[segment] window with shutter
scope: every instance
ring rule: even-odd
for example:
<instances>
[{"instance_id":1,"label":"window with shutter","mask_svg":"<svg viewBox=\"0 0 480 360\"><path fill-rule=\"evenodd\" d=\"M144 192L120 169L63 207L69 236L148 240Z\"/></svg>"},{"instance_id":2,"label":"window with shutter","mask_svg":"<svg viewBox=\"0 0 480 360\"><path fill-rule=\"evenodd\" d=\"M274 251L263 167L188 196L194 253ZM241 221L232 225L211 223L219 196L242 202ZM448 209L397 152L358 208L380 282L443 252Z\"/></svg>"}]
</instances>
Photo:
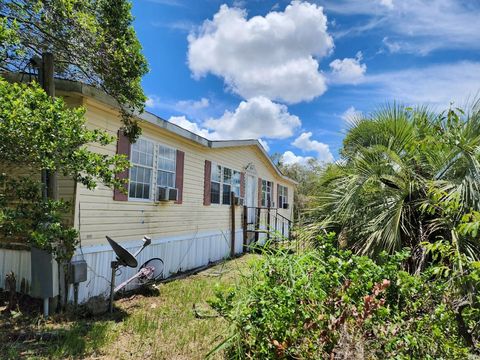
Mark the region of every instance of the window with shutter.
<instances>
[{"instance_id":1,"label":"window with shutter","mask_svg":"<svg viewBox=\"0 0 480 360\"><path fill-rule=\"evenodd\" d=\"M158 195L158 189L163 187L170 188L177 188L177 199L176 203L182 203L184 160L184 153L165 145L143 138L139 138L135 143L131 145L131 166L129 174L128 200L142 200L153 201Z\"/></svg>"},{"instance_id":2,"label":"window with shutter","mask_svg":"<svg viewBox=\"0 0 480 360\"><path fill-rule=\"evenodd\" d=\"M261 191L262 192L261 197L261 206L264 207L270 207L272 206L273 192L273 182L265 180L262 180Z\"/></svg>"},{"instance_id":3,"label":"window with shutter","mask_svg":"<svg viewBox=\"0 0 480 360\"><path fill-rule=\"evenodd\" d=\"M278 185L278 206L279 208L283 208L285 203L286 205L288 202L288 189L286 186Z\"/></svg>"},{"instance_id":4,"label":"window with shutter","mask_svg":"<svg viewBox=\"0 0 480 360\"><path fill-rule=\"evenodd\" d=\"M227 167L222 166L217 164L213 164L211 172L210 193L210 203L213 204L231 205L231 192L235 192L235 196L239 197L241 189L241 177L240 172Z\"/></svg>"}]
</instances>

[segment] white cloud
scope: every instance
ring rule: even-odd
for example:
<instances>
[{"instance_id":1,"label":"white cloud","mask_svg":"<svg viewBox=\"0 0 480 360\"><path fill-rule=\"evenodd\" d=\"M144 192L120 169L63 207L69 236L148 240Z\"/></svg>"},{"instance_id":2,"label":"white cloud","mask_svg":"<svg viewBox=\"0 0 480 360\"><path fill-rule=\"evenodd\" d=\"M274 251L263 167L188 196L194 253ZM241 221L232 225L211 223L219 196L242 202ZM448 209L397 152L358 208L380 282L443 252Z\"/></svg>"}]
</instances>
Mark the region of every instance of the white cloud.
<instances>
[{"instance_id":1,"label":"white cloud","mask_svg":"<svg viewBox=\"0 0 480 360\"><path fill-rule=\"evenodd\" d=\"M357 84L361 82L364 78L367 68L366 64L362 64L361 61L363 57L361 52L358 52L355 58L344 58L343 60L337 59L331 62L329 65L332 70L330 77L330 79L333 83L344 84Z\"/></svg>"},{"instance_id":2,"label":"white cloud","mask_svg":"<svg viewBox=\"0 0 480 360\"><path fill-rule=\"evenodd\" d=\"M168 119L168 121L181 127L194 133L210 140L217 140L217 134L213 132L211 132L207 129L200 127L197 123L190 121L184 116L173 116Z\"/></svg>"},{"instance_id":3,"label":"white cloud","mask_svg":"<svg viewBox=\"0 0 480 360\"><path fill-rule=\"evenodd\" d=\"M400 42L396 41L390 41L388 37L384 37L382 41L383 43L387 48L390 53L397 53L401 51L402 49L402 45Z\"/></svg>"},{"instance_id":4,"label":"white cloud","mask_svg":"<svg viewBox=\"0 0 480 360\"><path fill-rule=\"evenodd\" d=\"M390 9L393 9L394 5L393 0L379 0L380 4Z\"/></svg>"},{"instance_id":5,"label":"white cloud","mask_svg":"<svg viewBox=\"0 0 480 360\"><path fill-rule=\"evenodd\" d=\"M420 54L425 54L438 49L480 49L480 22L478 21L480 9L480 3L476 1L438 0L412 0L390 1L386 0L370 1L346 0L325 0L323 3L327 11L347 15L367 15L366 23L339 33L342 35L348 34L357 35L363 30L374 30L378 33L379 28L388 31L391 46L385 45L389 50Z\"/></svg>"},{"instance_id":6,"label":"white cloud","mask_svg":"<svg viewBox=\"0 0 480 360\"><path fill-rule=\"evenodd\" d=\"M152 26L157 27L166 28L172 30L189 33L190 31L194 30L196 25L192 21L186 20L177 20L175 21L170 22L160 21L155 21L151 23Z\"/></svg>"},{"instance_id":7,"label":"white cloud","mask_svg":"<svg viewBox=\"0 0 480 360\"><path fill-rule=\"evenodd\" d=\"M232 6L235 7L240 8L244 8L246 5L246 1L244 0L235 0L232 2Z\"/></svg>"},{"instance_id":8,"label":"white cloud","mask_svg":"<svg viewBox=\"0 0 480 360\"><path fill-rule=\"evenodd\" d=\"M206 108L210 106L210 102L208 98L203 97L199 100L182 100L177 102L176 105L177 109L197 110Z\"/></svg>"},{"instance_id":9,"label":"white cloud","mask_svg":"<svg viewBox=\"0 0 480 360\"><path fill-rule=\"evenodd\" d=\"M352 124L354 122L358 119L362 117L362 112L355 109L355 107L351 106L340 116L343 121L348 124Z\"/></svg>"},{"instance_id":10,"label":"white cloud","mask_svg":"<svg viewBox=\"0 0 480 360\"><path fill-rule=\"evenodd\" d=\"M286 106L271 101L265 97L260 96L241 102L234 112L226 111L221 118L207 120L204 125L218 133L219 137L226 139L246 139L250 138L257 139L259 138L282 139L292 136L296 128L300 127L301 123L300 119L296 116L289 113Z\"/></svg>"},{"instance_id":11,"label":"white cloud","mask_svg":"<svg viewBox=\"0 0 480 360\"><path fill-rule=\"evenodd\" d=\"M180 7L184 7L185 6L182 1L176 0L148 0L149 2L158 4L163 5Z\"/></svg>"},{"instance_id":12,"label":"white cloud","mask_svg":"<svg viewBox=\"0 0 480 360\"><path fill-rule=\"evenodd\" d=\"M152 94L153 95L148 95L145 105L150 108L160 108L173 110L186 113L196 110L199 110L207 108L210 106L210 99L203 97L199 100L195 100L189 99L190 100L167 101L156 95Z\"/></svg>"},{"instance_id":13,"label":"white cloud","mask_svg":"<svg viewBox=\"0 0 480 360\"><path fill-rule=\"evenodd\" d=\"M154 95L149 95L148 94L147 99L145 102L145 106L149 108L156 108L160 106L161 102L160 98L158 96Z\"/></svg>"},{"instance_id":14,"label":"white cloud","mask_svg":"<svg viewBox=\"0 0 480 360\"><path fill-rule=\"evenodd\" d=\"M297 116L289 114L286 106L275 103L264 97L257 97L246 101L242 101L234 111L227 111L219 118L211 118L207 120L202 124L190 120L185 116L172 116L169 121L203 137L212 140L251 139L258 139L264 148L269 151L268 142L264 139L281 139L290 137L301 124L300 120Z\"/></svg>"},{"instance_id":15,"label":"white cloud","mask_svg":"<svg viewBox=\"0 0 480 360\"><path fill-rule=\"evenodd\" d=\"M307 165L309 161L315 159L312 157L306 156L308 157L298 156L294 154L294 153L290 151L286 151L282 156L282 162L286 165L291 165L296 164Z\"/></svg>"},{"instance_id":16,"label":"white cloud","mask_svg":"<svg viewBox=\"0 0 480 360\"><path fill-rule=\"evenodd\" d=\"M331 153L328 145L320 142L316 140L311 140L312 132L304 132L292 142L292 145L300 149L305 152L315 152L317 155L317 159L321 162L332 162L334 159L332 153Z\"/></svg>"},{"instance_id":17,"label":"white cloud","mask_svg":"<svg viewBox=\"0 0 480 360\"><path fill-rule=\"evenodd\" d=\"M224 109L222 101L214 101L213 104L209 98L203 97L199 99L176 100L170 99L166 99L154 94L147 95L146 106L149 111L159 111L163 112L165 111L176 116L186 115L188 118L199 119L204 119L210 116L211 113L218 113Z\"/></svg>"},{"instance_id":18,"label":"white cloud","mask_svg":"<svg viewBox=\"0 0 480 360\"><path fill-rule=\"evenodd\" d=\"M229 89L247 99L257 96L262 96L291 103L310 100L324 93L327 89L325 76L318 69L319 64L317 59L324 57L330 53L333 47L333 40L327 32L327 19L321 6L300 1L293 1L283 12L271 11L265 16L255 16L248 19L246 11L238 8L230 8L224 4L211 20L206 20L197 32L189 34L188 64L195 78L199 78L210 73L223 78Z\"/></svg>"},{"instance_id":19,"label":"white cloud","mask_svg":"<svg viewBox=\"0 0 480 360\"><path fill-rule=\"evenodd\" d=\"M368 85L373 85L374 91L369 96L381 97L381 101L397 101L409 104L422 104L447 107L452 100L459 106L465 105L467 101L478 97L480 89L480 62L473 62L463 61L455 63L449 63L382 73L367 76L364 82Z\"/></svg>"}]
</instances>

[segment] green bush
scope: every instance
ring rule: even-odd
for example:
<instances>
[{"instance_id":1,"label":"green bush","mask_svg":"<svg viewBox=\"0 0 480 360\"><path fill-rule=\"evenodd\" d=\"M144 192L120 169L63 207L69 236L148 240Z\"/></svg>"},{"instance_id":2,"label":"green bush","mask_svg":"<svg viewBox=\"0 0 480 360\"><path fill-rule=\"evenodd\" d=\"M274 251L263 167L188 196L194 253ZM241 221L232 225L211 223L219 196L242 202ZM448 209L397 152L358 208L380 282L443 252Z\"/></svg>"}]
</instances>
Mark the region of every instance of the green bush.
<instances>
[{"instance_id":1,"label":"green bush","mask_svg":"<svg viewBox=\"0 0 480 360\"><path fill-rule=\"evenodd\" d=\"M402 264L409 256L408 250L392 255L383 254L378 264L368 257L355 255L350 251L338 250L335 244L335 238L333 234L325 238L318 238L319 245L316 249L294 254L280 249L266 254L254 266L253 275L245 278L242 284L225 292L218 292L211 305L231 323L231 336L216 349L225 348L230 359L399 359L465 359L471 350L459 331L455 305L456 298L449 279L438 275L437 267L433 266L420 275L412 275L402 270ZM470 334L478 321L478 309L470 304L464 314Z\"/></svg>"}]
</instances>

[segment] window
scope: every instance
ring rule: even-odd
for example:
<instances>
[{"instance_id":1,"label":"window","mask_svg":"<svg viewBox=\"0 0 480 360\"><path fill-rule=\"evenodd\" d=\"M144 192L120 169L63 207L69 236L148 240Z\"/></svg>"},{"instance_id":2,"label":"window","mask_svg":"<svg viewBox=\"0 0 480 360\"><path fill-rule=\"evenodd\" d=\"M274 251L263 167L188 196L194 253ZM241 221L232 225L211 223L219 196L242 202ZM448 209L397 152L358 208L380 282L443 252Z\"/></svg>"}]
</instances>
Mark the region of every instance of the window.
<instances>
[{"instance_id":1,"label":"window","mask_svg":"<svg viewBox=\"0 0 480 360\"><path fill-rule=\"evenodd\" d=\"M280 185L279 186L278 203L278 207L281 208L282 208L285 206L283 205L288 203L288 188L284 186Z\"/></svg>"},{"instance_id":2,"label":"window","mask_svg":"<svg viewBox=\"0 0 480 360\"><path fill-rule=\"evenodd\" d=\"M264 207L268 207L272 206L273 185L272 181L262 180L262 187L261 192L262 190L261 206Z\"/></svg>"},{"instance_id":3,"label":"window","mask_svg":"<svg viewBox=\"0 0 480 360\"><path fill-rule=\"evenodd\" d=\"M220 202L220 190L222 175L222 167L218 165L213 165L212 167L211 182L211 203L215 204L219 204Z\"/></svg>"},{"instance_id":4,"label":"window","mask_svg":"<svg viewBox=\"0 0 480 360\"><path fill-rule=\"evenodd\" d=\"M176 150L160 145L158 147L157 170L157 186L168 187L175 188L176 166Z\"/></svg>"},{"instance_id":5,"label":"window","mask_svg":"<svg viewBox=\"0 0 480 360\"><path fill-rule=\"evenodd\" d=\"M153 199L155 191L154 185L165 187L175 187L176 171L176 150L143 138L139 138L137 142L131 145L131 157L132 167L130 168L129 185L129 198L134 199L149 200Z\"/></svg>"},{"instance_id":6,"label":"window","mask_svg":"<svg viewBox=\"0 0 480 360\"><path fill-rule=\"evenodd\" d=\"M240 197L241 176L239 171L233 171L233 190L235 194L236 197Z\"/></svg>"},{"instance_id":7,"label":"window","mask_svg":"<svg viewBox=\"0 0 480 360\"><path fill-rule=\"evenodd\" d=\"M138 139L136 143L132 144L131 159L133 165L130 169L129 197L137 199L151 199L151 189L153 168L154 148L154 143L144 139Z\"/></svg>"},{"instance_id":8,"label":"window","mask_svg":"<svg viewBox=\"0 0 480 360\"><path fill-rule=\"evenodd\" d=\"M232 182L232 170L228 168L223 168L223 185L222 194L223 192L222 200L222 204L228 205L231 204L231 200Z\"/></svg>"},{"instance_id":9,"label":"window","mask_svg":"<svg viewBox=\"0 0 480 360\"><path fill-rule=\"evenodd\" d=\"M212 165L211 186L211 203L216 204L231 205L231 192L234 191L236 196L239 196L240 192L240 172L215 164Z\"/></svg>"}]
</instances>

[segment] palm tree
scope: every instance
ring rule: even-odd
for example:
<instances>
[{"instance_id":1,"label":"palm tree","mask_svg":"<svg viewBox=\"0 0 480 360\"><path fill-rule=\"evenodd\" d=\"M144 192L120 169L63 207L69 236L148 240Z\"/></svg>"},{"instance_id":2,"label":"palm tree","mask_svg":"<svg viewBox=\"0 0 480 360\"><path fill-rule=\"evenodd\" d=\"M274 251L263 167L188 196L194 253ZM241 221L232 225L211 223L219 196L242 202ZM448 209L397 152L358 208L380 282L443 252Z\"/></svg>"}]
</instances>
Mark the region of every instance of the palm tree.
<instances>
[{"instance_id":1,"label":"palm tree","mask_svg":"<svg viewBox=\"0 0 480 360\"><path fill-rule=\"evenodd\" d=\"M477 107L468 115L457 109L452 109L439 115L425 108L413 109L393 104L378 110L369 117L356 119L347 133L341 153L341 160L325 169L321 177L321 185L314 214L321 224L343 234L349 243L358 253L376 256L382 251L392 253L405 247L410 247L417 262L423 260L422 243L443 236L452 240L452 224L444 221L441 210L432 206L432 194L437 194L436 200L449 201L460 198L461 208L459 214L480 208L479 182L480 178L480 114ZM458 239L458 250L474 256L478 244L464 239ZM459 217L450 221L460 221Z\"/></svg>"}]
</instances>

